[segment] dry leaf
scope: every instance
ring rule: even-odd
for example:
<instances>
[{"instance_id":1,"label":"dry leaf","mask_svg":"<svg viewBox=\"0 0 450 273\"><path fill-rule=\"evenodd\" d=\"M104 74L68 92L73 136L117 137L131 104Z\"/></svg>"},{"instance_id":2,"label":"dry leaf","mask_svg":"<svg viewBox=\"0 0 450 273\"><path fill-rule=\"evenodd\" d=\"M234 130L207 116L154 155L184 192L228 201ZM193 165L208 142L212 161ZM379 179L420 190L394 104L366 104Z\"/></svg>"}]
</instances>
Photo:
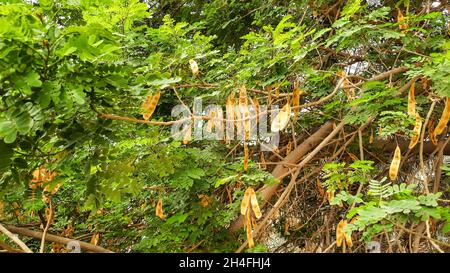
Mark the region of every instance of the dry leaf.
<instances>
[{"instance_id":1,"label":"dry leaf","mask_svg":"<svg viewBox=\"0 0 450 273\"><path fill-rule=\"evenodd\" d=\"M371 133L369 139L369 144L373 144L374 140L373 131L373 129L371 129Z\"/></svg>"},{"instance_id":2,"label":"dry leaf","mask_svg":"<svg viewBox=\"0 0 450 273\"><path fill-rule=\"evenodd\" d=\"M320 195L323 196L325 195L325 191L320 180L318 179L320 178L316 178L316 185Z\"/></svg>"},{"instance_id":3,"label":"dry leaf","mask_svg":"<svg viewBox=\"0 0 450 273\"><path fill-rule=\"evenodd\" d=\"M189 62L192 73L195 77L198 76L199 72L199 70L198 65L196 61L192 59L190 59Z\"/></svg>"},{"instance_id":4,"label":"dry leaf","mask_svg":"<svg viewBox=\"0 0 450 273\"><path fill-rule=\"evenodd\" d=\"M436 136L442 134L450 118L450 98L448 97L446 97L445 106L444 110L439 121L439 122L434 131Z\"/></svg>"},{"instance_id":5,"label":"dry leaf","mask_svg":"<svg viewBox=\"0 0 450 273\"><path fill-rule=\"evenodd\" d=\"M277 132L283 130L288 124L290 118L291 112L291 108L288 102L280 111L277 116L276 116L272 122L271 127L271 131L273 132Z\"/></svg>"},{"instance_id":6,"label":"dry leaf","mask_svg":"<svg viewBox=\"0 0 450 273\"><path fill-rule=\"evenodd\" d=\"M99 241L100 235L99 233L94 233L94 234L91 239L90 243L94 245L97 245Z\"/></svg>"},{"instance_id":7,"label":"dry leaf","mask_svg":"<svg viewBox=\"0 0 450 273\"><path fill-rule=\"evenodd\" d=\"M163 205L162 203L162 199L159 199L157 204L156 207L156 216L157 216L161 219L165 219L165 216L163 212L162 205Z\"/></svg>"},{"instance_id":8,"label":"dry leaf","mask_svg":"<svg viewBox=\"0 0 450 273\"><path fill-rule=\"evenodd\" d=\"M350 152L347 152L350 157L353 161L355 161L359 160L357 156Z\"/></svg>"},{"instance_id":9,"label":"dry leaf","mask_svg":"<svg viewBox=\"0 0 450 273\"><path fill-rule=\"evenodd\" d=\"M200 205L203 207L207 207L209 204L211 200L210 197L204 194L199 194L198 197L200 200Z\"/></svg>"},{"instance_id":10,"label":"dry leaf","mask_svg":"<svg viewBox=\"0 0 450 273\"><path fill-rule=\"evenodd\" d=\"M417 112L416 114L416 118L415 125L413 131L413 135L410 142L409 147L409 149L411 149L415 147L415 146L418 142L422 126L422 121L420 116Z\"/></svg>"},{"instance_id":11,"label":"dry leaf","mask_svg":"<svg viewBox=\"0 0 450 273\"><path fill-rule=\"evenodd\" d=\"M396 180L398 174L400 162L401 162L401 151L399 146L397 144L396 150L395 148L394 156L391 163L389 171L389 176L392 181Z\"/></svg>"}]
</instances>

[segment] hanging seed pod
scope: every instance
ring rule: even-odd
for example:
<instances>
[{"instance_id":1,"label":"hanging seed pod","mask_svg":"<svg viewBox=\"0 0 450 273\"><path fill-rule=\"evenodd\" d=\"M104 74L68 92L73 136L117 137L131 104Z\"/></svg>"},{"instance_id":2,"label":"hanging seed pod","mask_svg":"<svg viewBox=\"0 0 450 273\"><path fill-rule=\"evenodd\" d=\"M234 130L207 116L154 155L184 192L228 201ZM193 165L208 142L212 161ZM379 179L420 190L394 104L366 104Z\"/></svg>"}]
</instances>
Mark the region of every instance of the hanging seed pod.
<instances>
[{"instance_id":1,"label":"hanging seed pod","mask_svg":"<svg viewBox=\"0 0 450 273\"><path fill-rule=\"evenodd\" d=\"M304 92L299 89L297 85L297 83L294 87L292 94L292 102L294 115L293 120L294 124L296 122L299 114L300 108L299 109L300 103L300 95Z\"/></svg>"},{"instance_id":2,"label":"hanging seed pod","mask_svg":"<svg viewBox=\"0 0 450 273\"><path fill-rule=\"evenodd\" d=\"M414 81L411 85L408 97L408 115L414 116L416 114L415 105L416 107L415 92L415 83Z\"/></svg>"},{"instance_id":3,"label":"hanging seed pod","mask_svg":"<svg viewBox=\"0 0 450 273\"><path fill-rule=\"evenodd\" d=\"M251 194L250 198L252 209L257 219L260 219L262 216L262 214L259 207L257 197L255 192L253 191Z\"/></svg>"},{"instance_id":4,"label":"hanging seed pod","mask_svg":"<svg viewBox=\"0 0 450 273\"><path fill-rule=\"evenodd\" d=\"M369 139L369 144L373 144L374 140L373 129L371 129L371 133Z\"/></svg>"},{"instance_id":5,"label":"hanging seed pod","mask_svg":"<svg viewBox=\"0 0 450 273\"><path fill-rule=\"evenodd\" d=\"M245 86L240 87L239 98L239 110L241 114L240 117L244 121L242 122L244 129L244 138L245 140L249 139L250 131L250 113L248 107L248 101L247 92Z\"/></svg>"},{"instance_id":6,"label":"hanging seed pod","mask_svg":"<svg viewBox=\"0 0 450 273\"><path fill-rule=\"evenodd\" d=\"M445 106L444 110L439 121L439 122L434 131L436 136L442 134L450 118L450 98L448 97L446 97Z\"/></svg>"},{"instance_id":7,"label":"hanging seed pod","mask_svg":"<svg viewBox=\"0 0 450 273\"><path fill-rule=\"evenodd\" d=\"M407 25L405 22L404 16L400 9L398 9L397 20L397 21L399 24L399 29L402 30L406 30L408 26Z\"/></svg>"},{"instance_id":8,"label":"hanging seed pod","mask_svg":"<svg viewBox=\"0 0 450 273\"><path fill-rule=\"evenodd\" d=\"M336 245L337 247L341 247L344 239L344 232L343 230L344 228L347 224L345 220L341 220L338 224L336 230Z\"/></svg>"},{"instance_id":9,"label":"hanging seed pod","mask_svg":"<svg viewBox=\"0 0 450 273\"><path fill-rule=\"evenodd\" d=\"M163 212L162 205L163 205L162 203L162 199L159 199L157 204L156 207L156 216L158 216L161 220L165 219L165 216Z\"/></svg>"},{"instance_id":10,"label":"hanging seed pod","mask_svg":"<svg viewBox=\"0 0 450 273\"><path fill-rule=\"evenodd\" d=\"M399 146L397 144L396 150L395 148L394 156L391 163L389 171L389 176L392 181L396 180L398 174L400 162L401 162L401 151Z\"/></svg>"},{"instance_id":11,"label":"hanging seed pod","mask_svg":"<svg viewBox=\"0 0 450 273\"><path fill-rule=\"evenodd\" d=\"M272 122L271 127L271 131L273 132L277 132L283 130L288 124L290 117L291 113L291 109L289 103L285 103L287 104L285 105L274 119Z\"/></svg>"},{"instance_id":12,"label":"hanging seed pod","mask_svg":"<svg viewBox=\"0 0 450 273\"><path fill-rule=\"evenodd\" d=\"M415 147L415 146L418 142L422 126L422 121L420 116L417 112L416 114L416 118L415 125L413 131L413 135L410 142L409 147L409 149L411 149Z\"/></svg>"},{"instance_id":13,"label":"hanging seed pod","mask_svg":"<svg viewBox=\"0 0 450 273\"><path fill-rule=\"evenodd\" d=\"M153 96L147 96L147 98L143 105L142 104L143 116L144 120L149 120L157 106L160 96L160 92L158 89L158 92Z\"/></svg>"},{"instance_id":14,"label":"hanging seed pod","mask_svg":"<svg viewBox=\"0 0 450 273\"><path fill-rule=\"evenodd\" d=\"M183 141L182 141L184 145L190 144L188 143L191 141L192 129L192 128L189 124L189 126L185 131L185 133L183 137Z\"/></svg>"},{"instance_id":15,"label":"hanging seed pod","mask_svg":"<svg viewBox=\"0 0 450 273\"><path fill-rule=\"evenodd\" d=\"M235 119L236 121L235 110L235 103L236 105L235 99L235 95L233 91L227 98L226 105L226 114L227 124L231 124L232 128L229 128L233 130L229 132L228 130L229 126L228 125L226 126L227 130L227 132L225 135L225 139L228 143L232 140L234 136L230 135L232 131L234 133Z\"/></svg>"},{"instance_id":16,"label":"hanging seed pod","mask_svg":"<svg viewBox=\"0 0 450 273\"><path fill-rule=\"evenodd\" d=\"M435 120L431 119L428 124L428 128L429 136L430 139L433 144L433 145L437 145L437 138L435 134L434 121Z\"/></svg>"},{"instance_id":17,"label":"hanging seed pod","mask_svg":"<svg viewBox=\"0 0 450 273\"><path fill-rule=\"evenodd\" d=\"M341 247L344 240L344 238L347 245L347 246L352 247L353 245L352 241L351 236L344 232L344 229L347 225L347 221L345 220L341 220L338 224L337 228L336 229L336 245L337 247Z\"/></svg>"},{"instance_id":18,"label":"hanging seed pod","mask_svg":"<svg viewBox=\"0 0 450 273\"><path fill-rule=\"evenodd\" d=\"M249 207L250 201L251 196L254 192L253 188L249 187L250 188L247 188L244 194L243 201L242 199L241 206L241 213L242 215L246 215L247 211Z\"/></svg>"},{"instance_id":19,"label":"hanging seed pod","mask_svg":"<svg viewBox=\"0 0 450 273\"><path fill-rule=\"evenodd\" d=\"M249 153L248 145L245 141L244 146L244 158L243 163L244 167L244 171L247 171L248 167Z\"/></svg>"},{"instance_id":20,"label":"hanging seed pod","mask_svg":"<svg viewBox=\"0 0 450 273\"><path fill-rule=\"evenodd\" d=\"M254 247L254 243L252 235L252 228L250 211L249 210L246 214L246 232L248 244L249 248L253 248Z\"/></svg>"},{"instance_id":21,"label":"hanging seed pod","mask_svg":"<svg viewBox=\"0 0 450 273\"><path fill-rule=\"evenodd\" d=\"M209 118L207 124L206 131L210 133L212 132L212 131L215 127L215 121L216 113L215 111L211 111L209 114Z\"/></svg>"},{"instance_id":22,"label":"hanging seed pod","mask_svg":"<svg viewBox=\"0 0 450 273\"><path fill-rule=\"evenodd\" d=\"M252 98L251 101L254 109L255 115L255 124L257 124L259 119L260 110L260 106L258 101L256 97Z\"/></svg>"},{"instance_id":23,"label":"hanging seed pod","mask_svg":"<svg viewBox=\"0 0 450 273\"><path fill-rule=\"evenodd\" d=\"M189 62L192 73L194 77L198 76L199 72L199 70L198 65L196 61L192 59L190 59Z\"/></svg>"}]
</instances>

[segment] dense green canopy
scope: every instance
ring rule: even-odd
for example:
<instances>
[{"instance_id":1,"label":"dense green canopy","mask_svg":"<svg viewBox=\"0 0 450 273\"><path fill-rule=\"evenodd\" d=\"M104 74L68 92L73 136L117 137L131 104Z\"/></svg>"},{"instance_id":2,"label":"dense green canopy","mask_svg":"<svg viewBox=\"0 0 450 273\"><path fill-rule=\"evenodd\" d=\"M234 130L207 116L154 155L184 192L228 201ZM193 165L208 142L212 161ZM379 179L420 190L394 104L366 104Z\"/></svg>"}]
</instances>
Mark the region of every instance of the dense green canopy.
<instances>
[{"instance_id":1,"label":"dense green canopy","mask_svg":"<svg viewBox=\"0 0 450 273\"><path fill-rule=\"evenodd\" d=\"M450 113L450 51L449 5L447 1L369 1L193 0L189 1L102 0L24 1L2 0L0 9L0 224L16 233L32 251L64 252L63 241L43 242L22 230L32 230L92 243L115 252L232 252L236 251L365 252L366 242L380 241L382 252L433 252L449 250L450 212L450 167L446 156L450 151L446 126ZM279 144L276 148L265 137L245 138L246 124L236 123L239 138L199 139L195 132L210 131L229 118L226 104L234 95L236 105L243 107L244 94L248 94L245 106L267 106L290 107L287 117L288 124L278 132ZM241 205L248 187L255 189L262 217L249 209L247 217L241 216ZM183 116L174 114L177 105L185 105L189 109L184 121L196 121L183 129L184 140L170 134ZM0 248L13 251L18 248L6 234L0 233ZM207 105L218 105L224 111L221 122L213 125L214 118ZM243 226L253 230L254 247L248 247L249 234ZM154 110L143 102L158 95ZM275 112L269 117L267 133L275 117ZM193 132L191 140L185 138L189 129ZM154 111L147 121L142 114ZM193 107L200 100L202 110Z\"/></svg>"}]
</instances>

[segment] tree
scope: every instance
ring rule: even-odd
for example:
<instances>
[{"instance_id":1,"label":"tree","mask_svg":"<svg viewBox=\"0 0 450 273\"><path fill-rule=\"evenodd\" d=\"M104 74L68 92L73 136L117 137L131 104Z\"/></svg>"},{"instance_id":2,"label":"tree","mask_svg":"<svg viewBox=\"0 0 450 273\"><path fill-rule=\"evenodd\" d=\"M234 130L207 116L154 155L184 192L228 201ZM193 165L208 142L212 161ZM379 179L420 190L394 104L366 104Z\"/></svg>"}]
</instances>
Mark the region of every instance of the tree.
<instances>
[{"instance_id":1,"label":"tree","mask_svg":"<svg viewBox=\"0 0 450 273\"><path fill-rule=\"evenodd\" d=\"M448 236L450 215L446 155L450 152L447 129L449 103L450 56L448 5L443 1L223 1L150 1L124 0L92 1L40 1L2 1L0 10L0 218L6 229L32 237L45 236L41 243L28 237L22 238L33 251L61 252L66 238L82 237L113 251L172 252L291 251L288 242L295 242L306 251L360 251L367 241L382 242L382 251L447 251L449 245L435 236ZM267 246L268 233L285 237L288 243L276 249ZM250 205L262 207L262 218L257 220L258 210L239 210L246 196L254 196ZM46 235L14 227L27 222L34 231L53 234L52 245L45 243ZM5 234L0 240L2 249L15 249ZM232 129L236 132L229 139L225 129ZM84 243L92 251L105 251ZM389 243L392 236L396 236L396 245ZM270 119L253 120L255 116Z\"/></svg>"}]
</instances>

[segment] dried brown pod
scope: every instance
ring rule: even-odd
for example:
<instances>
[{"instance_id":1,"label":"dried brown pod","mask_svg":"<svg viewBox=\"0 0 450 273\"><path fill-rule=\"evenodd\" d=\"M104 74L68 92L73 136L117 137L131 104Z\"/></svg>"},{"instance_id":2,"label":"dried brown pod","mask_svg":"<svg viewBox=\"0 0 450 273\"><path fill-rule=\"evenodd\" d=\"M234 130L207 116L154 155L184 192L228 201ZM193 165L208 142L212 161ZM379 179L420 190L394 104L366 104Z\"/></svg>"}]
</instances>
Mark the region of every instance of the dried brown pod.
<instances>
[{"instance_id":1,"label":"dried brown pod","mask_svg":"<svg viewBox=\"0 0 450 273\"><path fill-rule=\"evenodd\" d=\"M151 96L152 95L147 96L146 101L142 104L143 116L144 120L149 120L155 110L159 100L161 94L159 90L158 91L155 95Z\"/></svg>"},{"instance_id":2,"label":"dried brown pod","mask_svg":"<svg viewBox=\"0 0 450 273\"><path fill-rule=\"evenodd\" d=\"M391 163L389 171L389 176L392 181L396 180L398 174L400 162L401 162L401 151L399 146L397 144L396 150L395 148L394 156Z\"/></svg>"},{"instance_id":3,"label":"dried brown pod","mask_svg":"<svg viewBox=\"0 0 450 273\"><path fill-rule=\"evenodd\" d=\"M422 120L419 114L417 113L416 112L416 116L415 125L413 131L413 135L412 137L408 148L411 149L415 147L415 146L418 142L422 126Z\"/></svg>"},{"instance_id":4,"label":"dried brown pod","mask_svg":"<svg viewBox=\"0 0 450 273\"><path fill-rule=\"evenodd\" d=\"M408 97L408 115L414 116L416 114L415 105L416 107L415 92L415 82L413 82L410 87L410 89Z\"/></svg>"},{"instance_id":5,"label":"dried brown pod","mask_svg":"<svg viewBox=\"0 0 450 273\"><path fill-rule=\"evenodd\" d=\"M198 76L199 72L199 70L198 65L196 61L192 59L190 59L189 62L190 66L193 76Z\"/></svg>"},{"instance_id":6,"label":"dried brown pod","mask_svg":"<svg viewBox=\"0 0 450 273\"><path fill-rule=\"evenodd\" d=\"M249 153L248 145L245 141L244 146L244 158L243 163L244 167L244 171L247 171L248 167Z\"/></svg>"},{"instance_id":7,"label":"dried brown pod","mask_svg":"<svg viewBox=\"0 0 450 273\"><path fill-rule=\"evenodd\" d=\"M161 219L165 219L165 214L164 216L162 205L163 207L162 199L160 198L157 203L156 208L156 216L157 216Z\"/></svg>"},{"instance_id":8,"label":"dried brown pod","mask_svg":"<svg viewBox=\"0 0 450 273\"><path fill-rule=\"evenodd\" d=\"M288 124L290 118L291 112L291 108L288 102L280 111L277 116L276 116L272 122L271 127L271 131L273 132L277 132L283 130Z\"/></svg>"},{"instance_id":9,"label":"dried brown pod","mask_svg":"<svg viewBox=\"0 0 450 273\"><path fill-rule=\"evenodd\" d=\"M405 19L403 14L399 8L398 10L397 17L397 21L399 24L399 29L402 30L406 30L408 27L406 23L405 24Z\"/></svg>"},{"instance_id":10,"label":"dried brown pod","mask_svg":"<svg viewBox=\"0 0 450 273\"><path fill-rule=\"evenodd\" d=\"M450 98L448 97L446 97L445 106L444 110L439 121L437 127L436 125L435 132L434 130L436 136L442 134L450 118Z\"/></svg>"}]
</instances>

